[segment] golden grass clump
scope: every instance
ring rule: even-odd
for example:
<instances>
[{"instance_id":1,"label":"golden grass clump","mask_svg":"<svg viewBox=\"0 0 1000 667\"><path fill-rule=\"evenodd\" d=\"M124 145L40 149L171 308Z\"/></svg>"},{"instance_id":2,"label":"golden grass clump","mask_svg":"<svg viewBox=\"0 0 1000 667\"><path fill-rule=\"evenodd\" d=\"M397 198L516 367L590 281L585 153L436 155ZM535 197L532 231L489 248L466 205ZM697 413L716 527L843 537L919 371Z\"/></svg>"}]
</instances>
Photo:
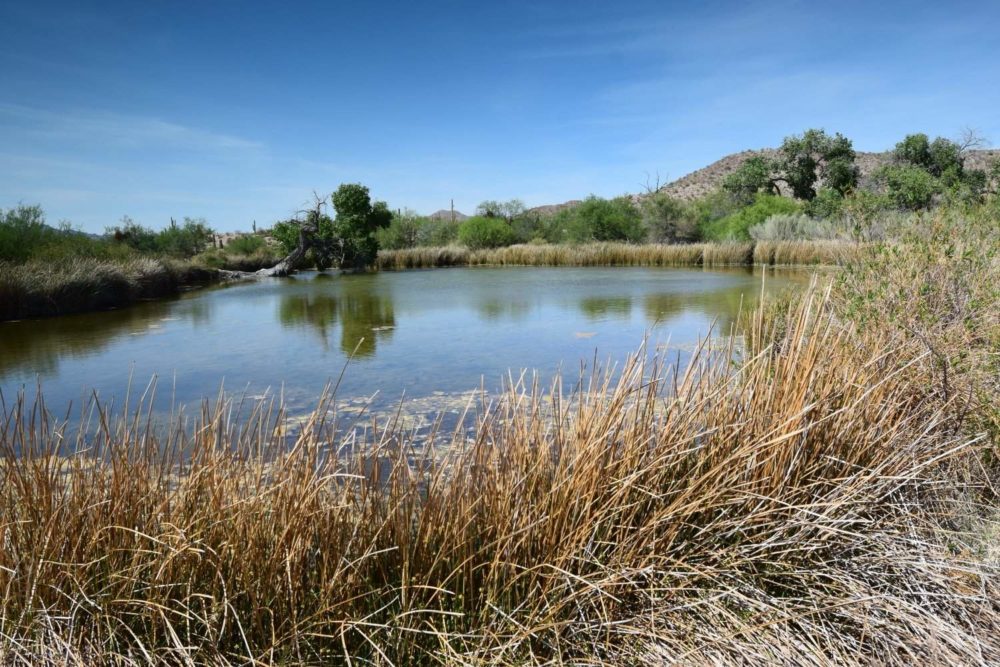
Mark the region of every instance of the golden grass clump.
<instances>
[{"instance_id":1,"label":"golden grass clump","mask_svg":"<svg viewBox=\"0 0 1000 667\"><path fill-rule=\"evenodd\" d=\"M841 264L856 255L858 244L839 241L797 241L789 242L666 244L591 243L578 245L560 244L523 244L493 249L470 250L461 246L427 247L379 251L376 268L386 270L482 265L551 266L745 266L756 264L780 265L785 264Z\"/></svg>"},{"instance_id":2,"label":"golden grass clump","mask_svg":"<svg viewBox=\"0 0 1000 667\"><path fill-rule=\"evenodd\" d=\"M154 425L142 408L125 409L118 420L96 405L77 431L53 423L41 400L4 405L1 432L0 662L227 664L796 664L988 664L1000 661L1000 614L996 573L966 547L972 543L953 528L956 511L978 492L968 474L979 455L977 439L964 433L946 402L913 384L920 358L904 355L877 331L860 337L836 315L826 295L812 291L791 309L749 319L741 348L702 349L685 369L664 367L641 351L618 372L595 373L569 390L519 383L473 410L474 428L419 441L393 418L360 430L340 426L324 400L290 444L282 436L280 408L257 407L247 415L221 400L190 420Z\"/></svg>"},{"instance_id":3,"label":"golden grass clump","mask_svg":"<svg viewBox=\"0 0 1000 667\"><path fill-rule=\"evenodd\" d=\"M861 244L834 240L818 240L800 241L758 241L754 242L753 257L755 264L774 265L822 265L841 266L857 259L863 247Z\"/></svg>"}]
</instances>

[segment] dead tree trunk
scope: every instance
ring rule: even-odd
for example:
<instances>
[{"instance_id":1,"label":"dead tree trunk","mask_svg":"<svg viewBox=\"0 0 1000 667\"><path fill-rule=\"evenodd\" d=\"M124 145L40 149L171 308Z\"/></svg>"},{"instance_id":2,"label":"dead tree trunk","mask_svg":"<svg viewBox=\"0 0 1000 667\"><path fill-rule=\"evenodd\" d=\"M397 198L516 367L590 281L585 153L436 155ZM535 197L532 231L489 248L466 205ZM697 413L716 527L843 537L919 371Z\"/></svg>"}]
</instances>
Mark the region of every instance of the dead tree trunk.
<instances>
[{"instance_id":1,"label":"dead tree trunk","mask_svg":"<svg viewBox=\"0 0 1000 667\"><path fill-rule=\"evenodd\" d=\"M308 220L300 225L297 247L277 264L270 268L257 270L256 275L267 277L284 277L295 271L301 264L312 245L318 229L317 220Z\"/></svg>"},{"instance_id":2,"label":"dead tree trunk","mask_svg":"<svg viewBox=\"0 0 1000 667\"><path fill-rule=\"evenodd\" d=\"M284 277L299 269L307 253L312 247L317 247L320 252L329 255L333 249L326 247L327 242L318 240L319 225L325 200L316 195L314 208L306 212L306 220L299 225L298 244L289 254L273 267L257 271L255 275L265 277Z\"/></svg>"}]
</instances>

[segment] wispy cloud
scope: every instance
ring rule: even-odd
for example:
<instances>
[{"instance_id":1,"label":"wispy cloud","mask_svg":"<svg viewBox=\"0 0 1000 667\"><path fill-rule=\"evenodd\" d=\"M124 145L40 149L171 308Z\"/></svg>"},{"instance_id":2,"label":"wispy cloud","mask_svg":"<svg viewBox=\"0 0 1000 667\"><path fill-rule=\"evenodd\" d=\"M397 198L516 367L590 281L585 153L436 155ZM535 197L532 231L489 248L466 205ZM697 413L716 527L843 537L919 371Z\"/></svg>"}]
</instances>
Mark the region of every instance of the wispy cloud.
<instances>
[{"instance_id":1,"label":"wispy cloud","mask_svg":"<svg viewBox=\"0 0 1000 667\"><path fill-rule=\"evenodd\" d=\"M138 149L163 148L200 152L226 151L235 152L257 151L264 147L261 143L231 135L183 125L154 117L128 115L104 111L83 110L70 112L57 112L13 104L0 104L0 131L29 140L50 143L79 144L84 143L124 149Z\"/></svg>"}]
</instances>

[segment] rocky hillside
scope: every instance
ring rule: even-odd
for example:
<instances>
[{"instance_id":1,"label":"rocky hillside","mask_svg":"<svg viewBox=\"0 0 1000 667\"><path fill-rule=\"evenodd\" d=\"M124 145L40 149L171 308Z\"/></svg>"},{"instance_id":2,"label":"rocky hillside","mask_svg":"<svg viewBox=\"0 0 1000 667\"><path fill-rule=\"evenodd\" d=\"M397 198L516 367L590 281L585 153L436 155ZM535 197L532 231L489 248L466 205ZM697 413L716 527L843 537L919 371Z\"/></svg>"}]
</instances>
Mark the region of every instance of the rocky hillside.
<instances>
[{"instance_id":1,"label":"rocky hillside","mask_svg":"<svg viewBox=\"0 0 1000 667\"><path fill-rule=\"evenodd\" d=\"M727 156L701 169L695 171L660 188L660 191L678 199L687 201L699 198L720 187L724 178L737 169L749 158L760 155L772 157L777 153L776 149L749 150ZM870 176L877 168L887 163L890 158L889 152L876 153L858 152L856 160L863 180ZM970 169L987 169L994 159L1000 158L1000 149L970 151L966 160L966 167Z\"/></svg>"},{"instance_id":2,"label":"rocky hillside","mask_svg":"<svg viewBox=\"0 0 1000 667\"><path fill-rule=\"evenodd\" d=\"M428 218L436 220L452 220L452 213L454 213L454 219L457 221L463 221L470 217L458 211L451 212L453 211L446 209L441 209L429 215Z\"/></svg>"},{"instance_id":3,"label":"rocky hillside","mask_svg":"<svg viewBox=\"0 0 1000 667\"><path fill-rule=\"evenodd\" d=\"M542 217L554 215L565 209L574 207L581 203L581 200L572 200L559 204L543 205L526 210L526 213L530 215L536 215Z\"/></svg>"}]
</instances>

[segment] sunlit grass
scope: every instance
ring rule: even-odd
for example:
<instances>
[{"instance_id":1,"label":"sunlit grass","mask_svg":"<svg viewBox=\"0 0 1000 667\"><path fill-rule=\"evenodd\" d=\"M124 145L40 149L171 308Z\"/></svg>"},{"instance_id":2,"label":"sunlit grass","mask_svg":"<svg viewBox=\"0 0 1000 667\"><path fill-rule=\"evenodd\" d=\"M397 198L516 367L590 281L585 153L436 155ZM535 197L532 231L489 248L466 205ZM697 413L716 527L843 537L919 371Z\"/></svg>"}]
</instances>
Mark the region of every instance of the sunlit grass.
<instances>
[{"instance_id":1,"label":"sunlit grass","mask_svg":"<svg viewBox=\"0 0 1000 667\"><path fill-rule=\"evenodd\" d=\"M380 251L376 265L379 269L400 269L482 265L559 266L745 266L757 264L776 265L790 265L841 264L857 256L859 245L847 242L817 241L794 242L722 243L682 244L673 245L653 244L596 243L579 245L559 244L528 244L474 251L460 246L428 247Z\"/></svg>"}]
</instances>

